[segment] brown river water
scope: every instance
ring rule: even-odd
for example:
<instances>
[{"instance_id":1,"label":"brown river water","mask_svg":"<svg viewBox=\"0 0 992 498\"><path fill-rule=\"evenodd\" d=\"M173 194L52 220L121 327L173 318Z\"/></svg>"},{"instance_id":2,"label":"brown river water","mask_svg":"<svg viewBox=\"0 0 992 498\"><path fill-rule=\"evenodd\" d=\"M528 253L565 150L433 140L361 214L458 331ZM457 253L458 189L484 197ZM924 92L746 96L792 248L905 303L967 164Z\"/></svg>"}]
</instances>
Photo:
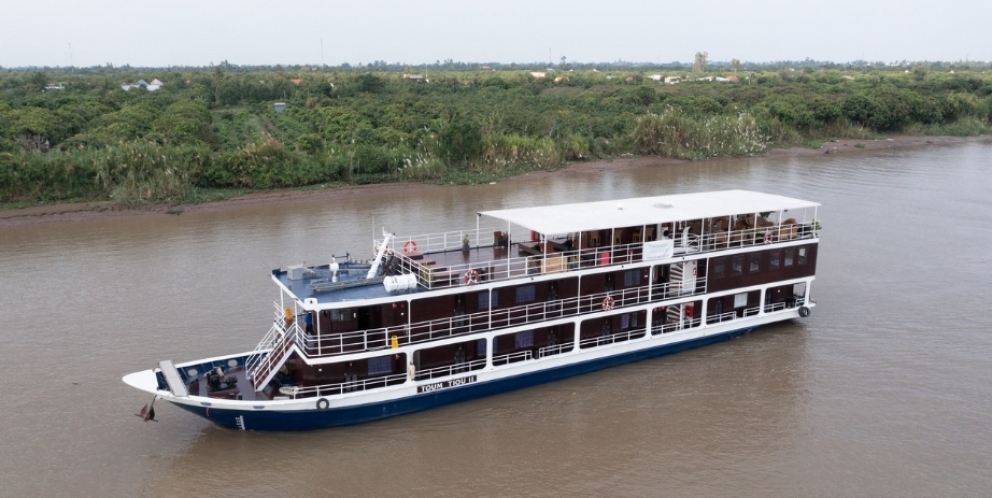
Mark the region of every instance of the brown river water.
<instances>
[{"instance_id":1,"label":"brown river water","mask_svg":"<svg viewBox=\"0 0 992 498\"><path fill-rule=\"evenodd\" d=\"M261 204L234 209L0 227L0 387L0 496L265 496L442 496L692 496L989 496L992 491L992 323L984 303L992 302L992 144L988 142L835 155L719 160L672 166L650 166L525 176L491 185L399 190L340 200ZM219 428L164 402L156 405L159 421L144 423L134 415L150 398L120 382L123 374L156 366L160 359L188 360L251 350L266 331L277 292L268 270L304 261L316 264L349 250L368 258L374 223L405 234L474 227L476 211L540 204L596 200L743 187L818 201L823 225L818 274L810 295L819 305L809 318L765 327L733 341L523 390L369 424L302 433L245 433Z\"/></svg>"}]
</instances>

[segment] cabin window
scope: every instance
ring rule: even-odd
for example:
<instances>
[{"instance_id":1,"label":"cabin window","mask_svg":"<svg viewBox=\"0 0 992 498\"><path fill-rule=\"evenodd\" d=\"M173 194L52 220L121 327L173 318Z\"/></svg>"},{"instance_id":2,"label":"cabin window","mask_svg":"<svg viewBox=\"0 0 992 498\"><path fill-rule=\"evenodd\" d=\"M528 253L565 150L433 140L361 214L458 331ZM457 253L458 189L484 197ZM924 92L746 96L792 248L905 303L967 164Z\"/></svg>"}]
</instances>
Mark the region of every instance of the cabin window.
<instances>
[{"instance_id":1,"label":"cabin window","mask_svg":"<svg viewBox=\"0 0 992 498\"><path fill-rule=\"evenodd\" d=\"M628 288L636 286L639 284L640 270L636 269L634 270L629 270L624 273L624 286Z\"/></svg>"},{"instance_id":2,"label":"cabin window","mask_svg":"<svg viewBox=\"0 0 992 498\"><path fill-rule=\"evenodd\" d=\"M734 295L734 308L741 308L747 306L748 294L746 293L742 293Z\"/></svg>"},{"instance_id":3,"label":"cabin window","mask_svg":"<svg viewBox=\"0 0 992 498\"><path fill-rule=\"evenodd\" d=\"M330 310L330 318L332 322L344 322L351 321L352 317L352 313L350 309L344 309L340 310Z\"/></svg>"},{"instance_id":4,"label":"cabin window","mask_svg":"<svg viewBox=\"0 0 992 498\"><path fill-rule=\"evenodd\" d=\"M522 304L532 302L536 300L536 285L528 285L516 288L516 304Z\"/></svg>"},{"instance_id":5,"label":"cabin window","mask_svg":"<svg viewBox=\"0 0 992 498\"><path fill-rule=\"evenodd\" d=\"M795 248L787 248L784 252L784 266L789 267L793 266L794 261L795 257Z\"/></svg>"},{"instance_id":6,"label":"cabin window","mask_svg":"<svg viewBox=\"0 0 992 498\"><path fill-rule=\"evenodd\" d=\"M621 315L621 329L633 328L638 327L638 312L634 312Z\"/></svg>"},{"instance_id":7,"label":"cabin window","mask_svg":"<svg viewBox=\"0 0 992 498\"><path fill-rule=\"evenodd\" d=\"M781 258L781 251L776 250L770 252L769 257L769 270L776 270L780 268Z\"/></svg>"},{"instance_id":8,"label":"cabin window","mask_svg":"<svg viewBox=\"0 0 992 498\"><path fill-rule=\"evenodd\" d=\"M752 253L750 256L750 261L749 272L758 272L760 269L760 253Z\"/></svg>"},{"instance_id":9,"label":"cabin window","mask_svg":"<svg viewBox=\"0 0 992 498\"><path fill-rule=\"evenodd\" d=\"M391 356L381 356L383 357L371 358L368 361L368 376L377 376L391 373L392 369Z\"/></svg>"},{"instance_id":10,"label":"cabin window","mask_svg":"<svg viewBox=\"0 0 992 498\"><path fill-rule=\"evenodd\" d=\"M802 247L798 249L798 259L797 264L801 266L806 264L807 252L807 248L803 247Z\"/></svg>"},{"instance_id":11,"label":"cabin window","mask_svg":"<svg viewBox=\"0 0 992 498\"><path fill-rule=\"evenodd\" d=\"M521 349L533 347L534 341L534 335L533 330L527 330L529 331L524 331L514 334L514 345L515 349Z\"/></svg>"},{"instance_id":12,"label":"cabin window","mask_svg":"<svg viewBox=\"0 0 992 498\"><path fill-rule=\"evenodd\" d=\"M499 292L491 292L485 291L478 294L478 309L482 310L499 307Z\"/></svg>"},{"instance_id":13,"label":"cabin window","mask_svg":"<svg viewBox=\"0 0 992 498\"><path fill-rule=\"evenodd\" d=\"M723 277L725 273L725 258L718 258L714 260L714 277L719 278Z\"/></svg>"},{"instance_id":14,"label":"cabin window","mask_svg":"<svg viewBox=\"0 0 992 498\"><path fill-rule=\"evenodd\" d=\"M731 265L733 275L740 275L743 271L743 255L736 255L732 257L732 263Z\"/></svg>"},{"instance_id":15,"label":"cabin window","mask_svg":"<svg viewBox=\"0 0 992 498\"><path fill-rule=\"evenodd\" d=\"M487 340L483 338L477 341L476 352L476 356L485 356L487 353Z\"/></svg>"}]
</instances>

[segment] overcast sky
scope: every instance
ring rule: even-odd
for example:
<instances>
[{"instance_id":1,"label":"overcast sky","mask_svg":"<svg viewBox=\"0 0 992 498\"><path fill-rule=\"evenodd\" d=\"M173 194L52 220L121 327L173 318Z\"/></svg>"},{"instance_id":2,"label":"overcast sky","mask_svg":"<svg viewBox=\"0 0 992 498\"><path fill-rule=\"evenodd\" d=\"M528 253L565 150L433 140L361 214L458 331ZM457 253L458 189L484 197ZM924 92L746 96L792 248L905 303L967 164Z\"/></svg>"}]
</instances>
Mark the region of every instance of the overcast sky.
<instances>
[{"instance_id":1,"label":"overcast sky","mask_svg":"<svg viewBox=\"0 0 992 498\"><path fill-rule=\"evenodd\" d=\"M710 60L764 61L814 59L841 62L863 59L871 61L924 60L992 60L992 0L873 1L709 0L664 1L518 0L352 0L348 1L164 0L155 1L57 0L32 1L0 0L0 66L69 66L80 66L111 64L139 66L206 65L227 60L233 64L317 64L366 63L376 60L417 64L447 59L481 62L559 61L562 56L577 62L648 61L652 62L691 61L696 51L708 51Z\"/></svg>"}]
</instances>

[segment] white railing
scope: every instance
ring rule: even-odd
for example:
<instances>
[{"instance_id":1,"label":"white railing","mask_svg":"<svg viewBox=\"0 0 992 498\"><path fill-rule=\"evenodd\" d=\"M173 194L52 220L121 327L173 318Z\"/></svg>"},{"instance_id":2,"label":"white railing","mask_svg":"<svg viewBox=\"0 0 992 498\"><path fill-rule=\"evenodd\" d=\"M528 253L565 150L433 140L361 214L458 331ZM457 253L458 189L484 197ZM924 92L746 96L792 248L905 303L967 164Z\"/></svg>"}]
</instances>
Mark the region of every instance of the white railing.
<instances>
[{"instance_id":1,"label":"white railing","mask_svg":"<svg viewBox=\"0 0 992 498\"><path fill-rule=\"evenodd\" d=\"M783 310L787 308L787 303L783 302L778 302L780 303L766 304L764 307L764 313L770 313Z\"/></svg>"},{"instance_id":2,"label":"white railing","mask_svg":"<svg viewBox=\"0 0 992 498\"><path fill-rule=\"evenodd\" d=\"M673 332L698 327L702 322L702 318L695 318L691 319L684 319L674 322L652 327L652 334L655 335Z\"/></svg>"},{"instance_id":3,"label":"white railing","mask_svg":"<svg viewBox=\"0 0 992 498\"><path fill-rule=\"evenodd\" d=\"M707 323L710 324L717 323L721 323L725 321L730 321L736 319L737 317L736 311L731 311L716 315L712 315L707 318Z\"/></svg>"},{"instance_id":4,"label":"white railing","mask_svg":"<svg viewBox=\"0 0 992 498\"><path fill-rule=\"evenodd\" d=\"M693 242L694 247L706 252L753 245L770 244L775 242L786 241L816 237L814 224L798 224L778 225L706 233L696 237ZM676 238L676 246L678 249L681 239Z\"/></svg>"},{"instance_id":5,"label":"white railing","mask_svg":"<svg viewBox=\"0 0 992 498\"><path fill-rule=\"evenodd\" d=\"M436 233L416 235L406 235L393 237L389 247L390 251L395 254L401 254L405 252L416 253L438 252L450 250L461 250L467 242L469 247L490 246L495 244L495 231L501 231L501 228L481 227L478 230L474 229L460 230ZM374 239L374 247L379 247L383 241Z\"/></svg>"},{"instance_id":6,"label":"white railing","mask_svg":"<svg viewBox=\"0 0 992 498\"><path fill-rule=\"evenodd\" d=\"M681 294L681 286L676 282L643 286L545 302L521 305L510 308L492 310L415 323L409 326L403 325L360 331L307 337L305 343L297 343L309 357L329 356L389 348L394 335L400 344L417 344L445 338L461 336L488 330L494 330L534 323L542 323L555 318L593 313L603 311L606 298L613 298L613 309L624 308L644 303L660 301L668 298L683 297L706 293L705 278L696 278L693 293Z\"/></svg>"},{"instance_id":7,"label":"white railing","mask_svg":"<svg viewBox=\"0 0 992 498\"><path fill-rule=\"evenodd\" d=\"M309 397L315 397L339 395L350 392L364 391L398 384L405 383L407 378L407 374L393 374L385 376L372 377L354 381L316 386L302 387L295 390L294 398Z\"/></svg>"},{"instance_id":8,"label":"white railing","mask_svg":"<svg viewBox=\"0 0 992 498\"><path fill-rule=\"evenodd\" d=\"M403 245L411 241L420 255L462 249L466 236L469 247L495 245L493 228L480 229L478 237L475 230L469 230L396 238L393 243L393 252L399 259L401 272L416 274L421 285L429 289L439 286L462 285L464 274L471 269L478 272L482 281L500 281L526 277L530 275L565 272L581 269L632 263L642 261L643 242L596 248L573 249L533 255L501 258L493 260L458 264L435 268L422 264L403 253ZM676 234L673 240L675 253L707 252L800 239L817 237L812 224L790 224L701 234ZM529 244L542 245L539 241L518 241L508 245L510 250L519 250ZM563 244L549 239L546 244L560 249Z\"/></svg>"},{"instance_id":9,"label":"white railing","mask_svg":"<svg viewBox=\"0 0 992 498\"><path fill-rule=\"evenodd\" d=\"M279 302L273 301L274 309L275 307L273 323L269 330L246 360L245 365L247 379L252 380L256 372L259 365L283 338L285 335L286 317L284 309Z\"/></svg>"},{"instance_id":10,"label":"white railing","mask_svg":"<svg viewBox=\"0 0 992 498\"><path fill-rule=\"evenodd\" d=\"M621 342L626 342L632 339L640 338L644 336L646 332L644 327L639 327L630 330L604 335L602 335L581 340L579 344L580 349L585 349L595 347Z\"/></svg>"},{"instance_id":11,"label":"white railing","mask_svg":"<svg viewBox=\"0 0 992 498\"><path fill-rule=\"evenodd\" d=\"M415 374L415 380L426 380L454 375L484 368L486 364L486 358L475 360L439 367L417 371Z\"/></svg>"},{"instance_id":12,"label":"white railing","mask_svg":"<svg viewBox=\"0 0 992 498\"><path fill-rule=\"evenodd\" d=\"M426 288L431 289L437 286L464 285L463 275L470 270L478 272L481 281L500 281L514 279L538 274L559 273L573 270L632 263L641 260L643 245L638 243L601 248L577 249L525 256L509 257L487 261L463 263L438 268L422 265L401 252L394 253L399 258L400 272L418 275L420 284ZM520 243L514 242L509 249L520 248ZM427 254L418 244L417 249L418 253ZM538 242L525 242L524 244L538 244ZM456 248L461 249L460 243Z\"/></svg>"},{"instance_id":13,"label":"white railing","mask_svg":"<svg viewBox=\"0 0 992 498\"><path fill-rule=\"evenodd\" d=\"M530 350L522 351L493 357L493 366L502 366L522 361L527 361L532 359L532 354Z\"/></svg>"},{"instance_id":14,"label":"white railing","mask_svg":"<svg viewBox=\"0 0 992 498\"><path fill-rule=\"evenodd\" d=\"M571 342L567 342L565 343L548 346L543 347L538 350L538 359L543 358L547 356L557 355L566 352L571 351L575 345Z\"/></svg>"}]
</instances>

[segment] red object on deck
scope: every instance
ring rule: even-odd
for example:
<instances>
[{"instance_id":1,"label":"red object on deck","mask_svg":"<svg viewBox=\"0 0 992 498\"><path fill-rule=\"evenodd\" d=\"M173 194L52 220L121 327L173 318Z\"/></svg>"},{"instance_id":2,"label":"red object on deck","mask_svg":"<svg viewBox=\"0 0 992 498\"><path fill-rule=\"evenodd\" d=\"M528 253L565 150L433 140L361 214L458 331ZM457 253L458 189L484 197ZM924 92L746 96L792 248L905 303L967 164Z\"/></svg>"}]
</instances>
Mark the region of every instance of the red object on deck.
<instances>
[{"instance_id":1,"label":"red object on deck","mask_svg":"<svg viewBox=\"0 0 992 498\"><path fill-rule=\"evenodd\" d=\"M535 241L539 240L537 232L532 230L531 232L530 230L530 241Z\"/></svg>"},{"instance_id":2,"label":"red object on deck","mask_svg":"<svg viewBox=\"0 0 992 498\"><path fill-rule=\"evenodd\" d=\"M606 266L605 265L610 265L610 259L609 252L601 252L600 255L600 265Z\"/></svg>"}]
</instances>

